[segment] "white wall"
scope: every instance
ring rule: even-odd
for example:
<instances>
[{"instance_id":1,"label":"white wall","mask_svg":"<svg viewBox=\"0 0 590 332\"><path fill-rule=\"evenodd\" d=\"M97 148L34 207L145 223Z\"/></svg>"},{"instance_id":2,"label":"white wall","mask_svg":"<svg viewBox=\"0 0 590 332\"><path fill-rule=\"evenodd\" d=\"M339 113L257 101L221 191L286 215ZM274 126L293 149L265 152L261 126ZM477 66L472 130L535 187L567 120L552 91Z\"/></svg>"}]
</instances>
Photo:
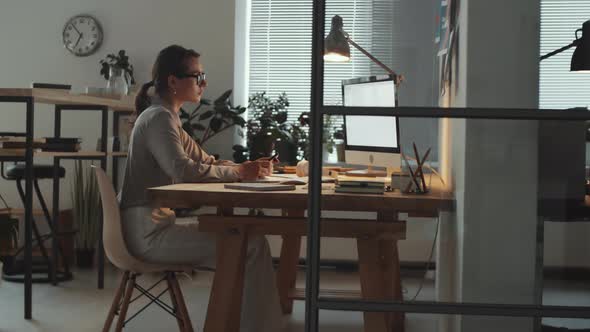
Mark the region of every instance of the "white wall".
<instances>
[{"instance_id":1,"label":"white wall","mask_svg":"<svg viewBox=\"0 0 590 332\"><path fill-rule=\"evenodd\" d=\"M105 86L106 82L99 74L99 61L107 54L123 49L127 51L135 68L137 82L143 83L149 80L152 64L159 50L170 44L176 43L200 51L210 86L204 96L214 98L227 89L233 88L234 76L234 1L196 0L173 0L167 1L145 0L60 0L44 1L22 0L17 1L1 0L0 25L1 60L0 65L0 88L29 87L32 81L43 82L68 83L75 87L94 86ZM67 18L82 13L87 13L97 18L102 25L105 37L102 47L95 54L88 57L75 57L65 50L61 42L61 33ZM100 132L99 124L100 118L99 113L67 113L62 116L62 136L83 137L83 150L93 150ZM0 104L0 131L25 130L24 108L8 104ZM51 106L39 105L36 107L35 132L38 137L53 135L53 114ZM219 153L223 157L230 159L234 133L229 132L208 142L206 148L212 153ZM22 206L16 195L15 183L1 180L0 192L12 206ZM62 182L61 208L70 207L69 190L69 179ZM51 198L50 185L44 185L44 197ZM64 160L63 165L71 166L74 162Z\"/></svg>"},{"instance_id":2,"label":"white wall","mask_svg":"<svg viewBox=\"0 0 590 332\"><path fill-rule=\"evenodd\" d=\"M441 255L440 274L445 275L448 283L455 286L454 293L446 292L447 300L468 302L535 304L539 299L534 290L536 279L537 173L537 124L530 122L513 122L482 120L451 120L452 151L450 155L454 187L456 194L456 214L448 221L444 230L457 240L455 247L444 251L452 257ZM461 0L461 8L459 52L460 80L454 106L479 107L536 108L538 104L538 83L539 3L535 0L509 1ZM533 318L480 317L461 316L454 327L464 331L532 331Z\"/></svg>"}]
</instances>

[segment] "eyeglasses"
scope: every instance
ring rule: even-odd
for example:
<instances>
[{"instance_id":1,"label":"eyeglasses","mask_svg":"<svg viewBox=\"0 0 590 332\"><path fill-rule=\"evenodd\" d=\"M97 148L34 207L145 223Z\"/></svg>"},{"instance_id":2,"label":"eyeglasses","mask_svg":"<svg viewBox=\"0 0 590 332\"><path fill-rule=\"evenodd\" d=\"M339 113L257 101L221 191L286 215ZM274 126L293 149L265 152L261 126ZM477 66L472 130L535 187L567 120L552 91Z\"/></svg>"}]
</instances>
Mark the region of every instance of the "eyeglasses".
<instances>
[{"instance_id":1,"label":"eyeglasses","mask_svg":"<svg viewBox=\"0 0 590 332\"><path fill-rule=\"evenodd\" d=\"M198 72L200 73L192 74L185 74L175 75L179 78L186 78L191 77L196 79L196 82L199 86L203 84L206 79L206 74L203 72Z\"/></svg>"}]
</instances>

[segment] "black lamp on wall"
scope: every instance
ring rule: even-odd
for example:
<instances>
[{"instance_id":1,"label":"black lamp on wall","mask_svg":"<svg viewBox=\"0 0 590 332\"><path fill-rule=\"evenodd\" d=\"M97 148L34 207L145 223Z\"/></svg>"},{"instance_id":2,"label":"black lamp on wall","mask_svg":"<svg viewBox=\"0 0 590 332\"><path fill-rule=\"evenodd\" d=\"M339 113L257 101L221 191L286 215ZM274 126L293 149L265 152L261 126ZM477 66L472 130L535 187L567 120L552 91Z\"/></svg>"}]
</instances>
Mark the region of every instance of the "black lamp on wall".
<instances>
[{"instance_id":1,"label":"black lamp on wall","mask_svg":"<svg viewBox=\"0 0 590 332\"><path fill-rule=\"evenodd\" d=\"M331 29L324 41L324 60L328 62L346 62L350 61L351 55L349 44L353 46L390 74L394 76L397 84L399 84L403 77L398 75L391 69L376 58L371 54L356 43L350 38L349 34L343 30L343 19L338 15L336 15L332 18Z\"/></svg>"},{"instance_id":2,"label":"black lamp on wall","mask_svg":"<svg viewBox=\"0 0 590 332\"><path fill-rule=\"evenodd\" d=\"M575 35L576 39L570 44L540 57L540 61L541 61L575 46L576 48L573 54L571 62L570 71L590 71L590 19L583 24L582 28L576 30ZM577 37L579 32L583 32L582 33L581 37Z\"/></svg>"}]
</instances>

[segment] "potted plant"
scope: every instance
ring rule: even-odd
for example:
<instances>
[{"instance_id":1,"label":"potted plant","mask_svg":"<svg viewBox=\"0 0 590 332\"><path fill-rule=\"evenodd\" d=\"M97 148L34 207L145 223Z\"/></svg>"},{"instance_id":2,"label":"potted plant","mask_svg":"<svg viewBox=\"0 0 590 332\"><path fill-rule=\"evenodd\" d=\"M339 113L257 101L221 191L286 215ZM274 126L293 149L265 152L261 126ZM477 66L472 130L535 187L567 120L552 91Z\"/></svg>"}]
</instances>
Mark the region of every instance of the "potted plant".
<instances>
[{"instance_id":1,"label":"potted plant","mask_svg":"<svg viewBox=\"0 0 590 332\"><path fill-rule=\"evenodd\" d=\"M216 135L234 126L244 128L246 122L241 115L246 111L246 107L233 106L230 99L232 92L231 89L226 91L212 103L207 99L202 99L200 104L193 110L189 112L181 108L180 111L180 117L183 122L183 129L197 142L202 146L209 140ZM200 122L210 120L206 125ZM240 136L244 133L240 131Z\"/></svg>"},{"instance_id":2,"label":"potted plant","mask_svg":"<svg viewBox=\"0 0 590 332\"><path fill-rule=\"evenodd\" d=\"M271 155L273 150L277 150L281 156L281 161L291 163L296 160L297 152L297 146L293 134L297 124L287 122L287 110L289 103L286 93L282 93L274 100L268 97L265 92L260 92L253 95L249 98L249 108L251 112L246 125L247 129L247 147L239 145L234 145L234 160L239 161L246 159L255 160L262 157L266 157Z\"/></svg>"},{"instance_id":3,"label":"potted plant","mask_svg":"<svg viewBox=\"0 0 590 332\"><path fill-rule=\"evenodd\" d=\"M114 94L126 95L131 85L135 84L133 66L129 63L129 58L126 54L125 50L121 50L116 54L108 54L105 59L100 60L100 67L101 65L100 73L107 81L107 89L109 93Z\"/></svg>"},{"instance_id":4,"label":"potted plant","mask_svg":"<svg viewBox=\"0 0 590 332\"><path fill-rule=\"evenodd\" d=\"M323 156L324 161L328 161L330 155L337 153L337 161L344 161L344 129L341 121L337 121L335 116L327 115L324 118L322 138ZM303 159L308 159L309 155L309 141L308 132L310 123L309 116L309 112L303 112L299 117L299 125L294 132L294 135L297 139L297 143L302 155Z\"/></svg>"},{"instance_id":5,"label":"potted plant","mask_svg":"<svg viewBox=\"0 0 590 332\"><path fill-rule=\"evenodd\" d=\"M84 167L82 160L76 161L72 189L72 211L75 225L78 231L75 237L77 265L81 268L89 268L93 266L94 249L99 236L99 225L101 213L101 206L98 185L93 171L88 167Z\"/></svg>"}]
</instances>

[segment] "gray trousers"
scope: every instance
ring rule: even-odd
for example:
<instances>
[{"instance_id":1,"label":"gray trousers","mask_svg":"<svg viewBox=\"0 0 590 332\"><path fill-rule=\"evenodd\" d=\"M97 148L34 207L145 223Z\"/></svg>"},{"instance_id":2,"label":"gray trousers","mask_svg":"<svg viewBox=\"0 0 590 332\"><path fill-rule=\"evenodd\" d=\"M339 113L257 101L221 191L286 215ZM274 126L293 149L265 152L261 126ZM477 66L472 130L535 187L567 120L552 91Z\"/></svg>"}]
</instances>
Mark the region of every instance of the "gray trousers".
<instances>
[{"instance_id":1,"label":"gray trousers","mask_svg":"<svg viewBox=\"0 0 590 332\"><path fill-rule=\"evenodd\" d=\"M174 216L165 211L154 211L148 207L132 207L121 211L123 231L128 250L139 259L155 263L192 264L196 266L203 266L215 268L216 258L216 238L214 234L198 232L197 227L197 220L175 220ZM240 332L273 332L281 330L282 315L276 282L269 245L265 236L251 236L248 241L242 306ZM218 317L219 320L227 317Z\"/></svg>"}]
</instances>

